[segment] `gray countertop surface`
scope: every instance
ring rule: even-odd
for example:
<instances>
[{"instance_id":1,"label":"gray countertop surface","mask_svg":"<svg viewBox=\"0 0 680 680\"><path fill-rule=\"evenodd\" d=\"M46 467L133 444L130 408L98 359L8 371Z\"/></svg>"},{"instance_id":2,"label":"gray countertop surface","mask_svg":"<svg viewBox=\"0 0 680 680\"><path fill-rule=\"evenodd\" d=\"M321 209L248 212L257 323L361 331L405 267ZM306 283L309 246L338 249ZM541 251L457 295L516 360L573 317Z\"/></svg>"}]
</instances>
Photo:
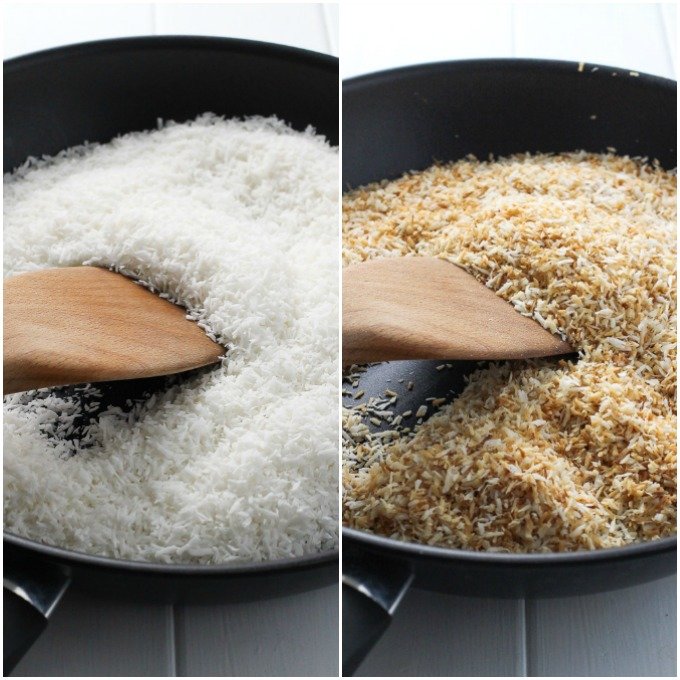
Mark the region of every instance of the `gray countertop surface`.
<instances>
[{"instance_id":1,"label":"gray countertop surface","mask_svg":"<svg viewBox=\"0 0 680 680\"><path fill-rule=\"evenodd\" d=\"M414 590L406 595L390 628L358 670L361 676L676 676L676 577L672 576L644 585L597 595L549 600L499 600L460 597ZM68 592L48 629L16 669L16 676L249 676L335 676L338 668L338 586L331 586L314 592L252 603L206 606L129 604Z\"/></svg>"}]
</instances>

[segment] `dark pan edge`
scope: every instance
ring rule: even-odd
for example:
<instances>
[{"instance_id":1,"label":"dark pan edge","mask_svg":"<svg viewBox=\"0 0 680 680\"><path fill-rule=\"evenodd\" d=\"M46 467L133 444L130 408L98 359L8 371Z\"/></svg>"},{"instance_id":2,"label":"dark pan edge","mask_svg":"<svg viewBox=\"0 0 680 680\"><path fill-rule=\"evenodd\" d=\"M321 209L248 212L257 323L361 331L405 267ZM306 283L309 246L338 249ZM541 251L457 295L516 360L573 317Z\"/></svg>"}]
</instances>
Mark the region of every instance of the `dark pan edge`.
<instances>
[{"instance_id":1,"label":"dark pan edge","mask_svg":"<svg viewBox=\"0 0 680 680\"><path fill-rule=\"evenodd\" d=\"M579 72L580 62L550 59L526 58L480 58L474 59L427 62L421 64L402 66L352 77L342 81L343 91L351 92L362 89L367 85L373 86L384 81L392 81L425 73L431 73L439 71L462 70L468 71L472 69L487 70L510 67L518 68L522 67L528 70L550 70L570 73ZM638 83L671 90L677 90L677 81L672 79L641 72L583 61L584 67L580 75L596 78L611 77L615 73L623 78L627 78ZM634 72L637 76L629 76Z\"/></svg>"},{"instance_id":2,"label":"dark pan edge","mask_svg":"<svg viewBox=\"0 0 680 680\"><path fill-rule=\"evenodd\" d=\"M5 60L2 65L11 72L19 72L23 67L66 58L133 48L150 50L170 48L176 49L211 48L223 50L267 54L291 61L322 67L337 72L339 67L339 59L331 55L276 43L244 39L186 35L160 35L158 36L141 36L90 41L65 45L38 51Z\"/></svg>"},{"instance_id":3,"label":"dark pan edge","mask_svg":"<svg viewBox=\"0 0 680 680\"><path fill-rule=\"evenodd\" d=\"M583 551L543 553L508 553L486 552L429 546L390 538L349 528L343 527L342 532L343 538L364 546L388 551L405 556L435 559L445 561L465 562L471 564L504 564L510 566L519 566L524 565L541 566L549 563L578 564L589 562L603 562L618 561L650 554L672 552L677 550L677 536L671 536L655 540L635 543L620 547Z\"/></svg>"},{"instance_id":4,"label":"dark pan edge","mask_svg":"<svg viewBox=\"0 0 680 680\"><path fill-rule=\"evenodd\" d=\"M285 572L307 567L313 567L332 563L338 560L339 548L314 554L268 561L241 563L236 562L213 565L171 564L144 562L114 558L73 551L45 544L9 533L4 531L4 542L16 548L29 551L44 558L81 566L118 570L122 572L133 571L138 573L166 575L174 577L204 575L220 576L249 575Z\"/></svg>"}]
</instances>

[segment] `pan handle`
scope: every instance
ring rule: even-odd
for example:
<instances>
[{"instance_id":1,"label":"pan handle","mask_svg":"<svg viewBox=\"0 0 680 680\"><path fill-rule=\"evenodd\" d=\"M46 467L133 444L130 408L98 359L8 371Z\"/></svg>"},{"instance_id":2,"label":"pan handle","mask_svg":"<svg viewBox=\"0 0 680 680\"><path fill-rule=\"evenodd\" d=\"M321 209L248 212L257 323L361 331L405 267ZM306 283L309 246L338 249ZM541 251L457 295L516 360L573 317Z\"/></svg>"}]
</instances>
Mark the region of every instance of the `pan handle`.
<instances>
[{"instance_id":1,"label":"pan handle","mask_svg":"<svg viewBox=\"0 0 680 680\"><path fill-rule=\"evenodd\" d=\"M3 675L9 675L47 626L49 617L70 584L70 577L57 568L43 563L39 567L23 565L5 564L3 571L4 582L3 597Z\"/></svg>"},{"instance_id":2,"label":"pan handle","mask_svg":"<svg viewBox=\"0 0 680 680\"><path fill-rule=\"evenodd\" d=\"M408 565L357 554L343 555L342 649L343 677L352 676L361 663L389 626L393 615L412 582L415 575Z\"/></svg>"}]
</instances>

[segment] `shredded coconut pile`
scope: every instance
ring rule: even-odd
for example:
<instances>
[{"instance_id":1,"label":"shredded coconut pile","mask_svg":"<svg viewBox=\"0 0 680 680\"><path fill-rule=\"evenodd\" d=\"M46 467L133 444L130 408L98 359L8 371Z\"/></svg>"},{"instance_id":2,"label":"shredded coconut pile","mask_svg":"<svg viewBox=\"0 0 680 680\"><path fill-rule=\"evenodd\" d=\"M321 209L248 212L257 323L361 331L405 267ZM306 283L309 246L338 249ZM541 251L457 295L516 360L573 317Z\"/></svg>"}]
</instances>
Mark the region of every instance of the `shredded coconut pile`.
<instances>
[{"instance_id":1,"label":"shredded coconut pile","mask_svg":"<svg viewBox=\"0 0 680 680\"><path fill-rule=\"evenodd\" d=\"M350 526L397 538L434 545L489 551L540 552L605 548L675 533L676 499L676 174L628 157L575 153L558 155L523 155L486 162L468 159L355 190L344 197L344 264L377 257L435 255L460 265L514 305L516 309L569 341L579 352L578 362L548 360L491 364L474 372L460 397L410 432L387 441L368 432L360 406L344 410L344 522Z\"/></svg>"},{"instance_id":2,"label":"shredded coconut pile","mask_svg":"<svg viewBox=\"0 0 680 680\"><path fill-rule=\"evenodd\" d=\"M46 390L7 397L4 409L4 528L14 533L62 547L102 555L148 561L207 564L234 561L260 561L315 553L337 545L338 356L337 150L312 131L296 132L277 119L226 120L207 114L190 123L161 125L157 131L127 135L102 146L86 145L40 161L32 159L5 180L5 277L37 268L90 264L120 270L178 303L228 350L222 365L177 384L126 411L116 406L87 419L83 408L98 413L96 388L85 388L87 400Z\"/></svg>"}]
</instances>

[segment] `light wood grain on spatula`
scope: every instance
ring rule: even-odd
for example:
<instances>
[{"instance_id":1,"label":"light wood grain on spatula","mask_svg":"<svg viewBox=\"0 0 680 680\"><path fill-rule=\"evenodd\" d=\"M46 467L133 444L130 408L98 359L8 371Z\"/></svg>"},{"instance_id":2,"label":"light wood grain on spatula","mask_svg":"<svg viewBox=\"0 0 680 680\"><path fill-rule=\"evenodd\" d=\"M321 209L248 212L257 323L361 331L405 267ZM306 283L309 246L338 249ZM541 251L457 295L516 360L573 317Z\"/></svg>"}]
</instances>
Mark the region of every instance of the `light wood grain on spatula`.
<instances>
[{"instance_id":1,"label":"light wood grain on spatula","mask_svg":"<svg viewBox=\"0 0 680 680\"><path fill-rule=\"evenodd\" d=\"M149 377L176 373L215 363L225 351L223 347L212 341L196 323L187 319L184 308L167 301L123 275L96 267L72 267L42 270L18 275L4 280L4 371L3 392L9 393L50 386Z\"/></svg>"},{"instance_id":2,"label":"light wood grain on spatula","mask_svg":"<svg viewBox=\"0 0 680 680\"><path fill-rule=\"evenodd\" d=\"M522 359L574 353L571 346L546 330L532 319L521 315L506 301L462 269L442 259L429 257L401 257L371 260L343 269L343 365L400 359L444 359L477 360Z\"/></svg>"}]
</instances>

